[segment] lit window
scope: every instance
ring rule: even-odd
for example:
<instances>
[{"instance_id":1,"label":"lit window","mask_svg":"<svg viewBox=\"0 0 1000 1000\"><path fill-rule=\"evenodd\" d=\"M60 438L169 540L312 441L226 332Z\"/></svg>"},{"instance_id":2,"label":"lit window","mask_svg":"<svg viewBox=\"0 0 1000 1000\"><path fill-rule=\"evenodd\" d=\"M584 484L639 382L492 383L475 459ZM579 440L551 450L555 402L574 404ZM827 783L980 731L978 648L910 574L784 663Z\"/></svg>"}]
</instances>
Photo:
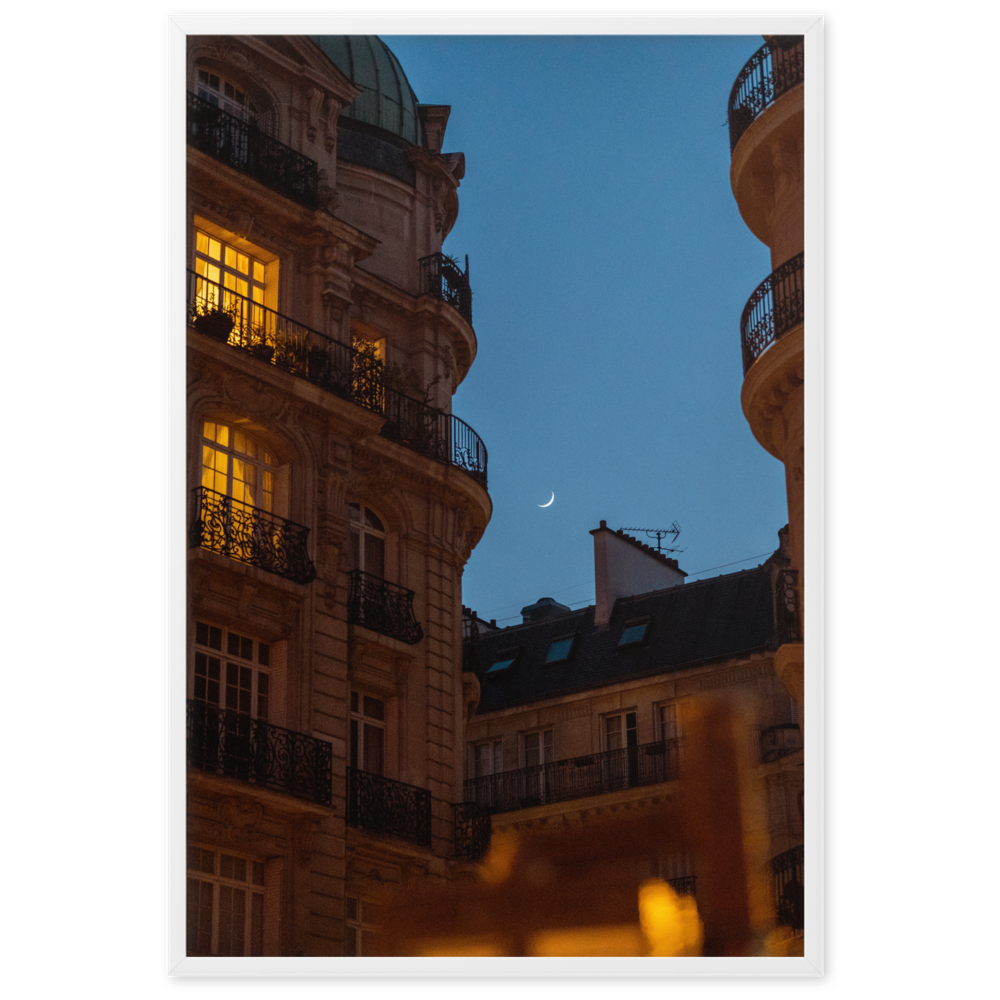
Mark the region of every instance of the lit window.
<instances>
[{"instance_id":1,"label":"lit window","mask_svg":"<svg viewBox=\"0 0 1000 1000\"><path fill-rule=\"evenodd\" d=\"M345 896L345 913L344 956L378 955L374 939L379 915L379 906L369 900L351 896Z\"/></svg>"},{"instance_id":2,"label":"lit window","mask_svg":"<svg viewBox=\"0 0 1000 1000\"><path fill-rule=\"evenodd\" d=\"M568 660L575 636L571 635L558 638L551 642L545 661L546 664Z\"/></svg>"},{"instance_id":3,"label":"lit window","mask_svg":"<svg viewBox=\"0 0 1000 1000\"><path fill-rule=\"evenodd\" d=\"M259 443L239 429L222 423L206 421L203 426L201 486L233 498L239 506L256 507L268 512L272 511L277 467L272 455Z\"/></svg>"},{"instance_id":4,"label":"lit window","mask_svg":"<svg viewBox=\"0 0 1000 1000\"><path fill-rule=\"evenodd\" d=\"M618 647L641 643L646 635L649 626L649 622L641 622L627 625L623 631L622 635L618 644Z\"/></svg>"},{"instance_id":5,"label":"lit window","mask_svg":"<svg viewBox=\"0 0 1000 1000\"><path fill-rule=\"evenodd\" d=\"M270 644L197 620L194 651L193 699L206 705L262 720L267 720L272 693L270 676L271 656Z\"/></svg>"},{"instance_id":6,"label":"lit window","mask_svg":"<svg viewBox=\"0 0 1000 1000\"><path fill-rule=\"evenodd\" d=\"M259 956L263 954L263 931L265 866L263 861L189 845L187 867L187 955L192 956Z\"/></svg>"},{"instance_id":7,"label":"lit window","mask_svg":"<svg viewBox=\"0 0 1000 1000\"><path fill-rule=\"evenodd\" d=\"M377 775L382 775L384 770L385 726L386 713L385 701L353 690L350 695L351 716L350 731L350 767Z\"/></svg>"},{"instance_id":8,"label":"lit window","mask_svg":"<svg viewBox=\"0 0 1000 1000\"><path fill-rule=\"evenodd\" d=\"M515 648L500 651L492 666L487 669L487 674L496 674L506 670L512 667L517 658L518 650Z\"/></svg>"},{"instance_id":9,"label":"lit window","mask_svg":"<svg viewBox=\"0 0 1000 1000\"><path fill-rule=\"evenodd\" d=\"M237 337L243 336L252 331L265 332L267 317L264 310L266 266L264 262L237 248L226 243L199 229L195 229L196 308L199 313L220 308L233 317Z\"/></svg>"},{"instance_id":10,"label":"lit window","mask_svg":"<svg viewBox=\"0 0 1000 1000\"><path fill-rule=\"evenodd\" d=\"M385 528L381 519L369 508L357 503L348 503L348 513L350 524L350 532L352 569L359 569L381 579L385 579Z\"/></svg>"}]
</instances>

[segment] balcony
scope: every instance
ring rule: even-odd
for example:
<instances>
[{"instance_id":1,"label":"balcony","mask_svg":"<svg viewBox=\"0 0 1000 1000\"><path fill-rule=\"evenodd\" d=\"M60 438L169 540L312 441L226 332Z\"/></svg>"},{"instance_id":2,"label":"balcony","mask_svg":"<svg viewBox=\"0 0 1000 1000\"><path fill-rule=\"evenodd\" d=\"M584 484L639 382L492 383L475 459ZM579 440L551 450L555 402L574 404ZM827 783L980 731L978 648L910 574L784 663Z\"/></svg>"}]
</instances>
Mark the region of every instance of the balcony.
<instances>
[{"instance_id":1,"label":"balcony","mask_svg":"<svg viewBox=\"0 0 1000 1000\"><path fill-rule=\"evenodd\" d=\"M382 436L443 464L455 466L464 470L485 489L487 488L487 451L480 437L468 424L456 417L391 389L386 389L384 393L386 422L381 431Z\"/></svg>"},{"instance_id":2,"label":"balcony","mask_svg":"<svg viewBox=\"0 0 1000 1000\"><path fill-rule=\"evenodd\" d=\"M746 130L761 113L776 102L781 96L804 80L804 49L802 36L777 36L764 44L746 63L737 77L730 94L727 113L729 127L731 154Z\"/></svg>"},{"instance_id":3,"label":"balcony","mask_svg":"<svg viewBox=\"0 0 1000 1000\"><path fill-rule=\"evenodd\" d=\"M490 844L492 824L491 815L487 809L473 802L464 802L453 805L454 821L454 856L474 861L479 860L486 854Z\"/></svg>"},{"instance_id":4,"label":"balcony","mask_svg":"<svg viewBox=\"0 0 1000 1000\"><path fill-rule=\"evenodd\" d=\"M782 336L804 321L804 253L799 253L774 270L754 291L744 307L740 323L744 375L767 348Z\"/></svg>"},{"instance_id":5,"label":"balcony","mask_svg":"<svg viewBox=\"0 0 1000 1000\"><path fill-rule=\"evenodd\" d=\"M802 643L803 635L799 606L798 571L791 569L779 570L775 583L775 607L777 642L779 646L788 643Z\"/></svg>"},{"instance_id":6,"label":"balcony","mask_svg":"<svg viewBox=\"0 0 1000 1000\"><path fill-rule=\"evenodd\" d=\"M460 270L458 262L443 253L438 252L420 259L420 293L430 295L451 305L471 326L472 320L472 294L469 281L467 256L465 271Z\"/></svg>"},{"instance_id":7,"label":"balcony","mask_svg":"<svg viewBox=\"0 0 1000 1000\"><path fill-rule=\"evenodd\" d=\"M804 847L800 845L773 858L771 862L772 884L778 925L790 927L801 932L804 926Z\"/></svg>"},{"instance_id":8,"label":"balcony","mask_svg":"<svg viewBox=\"0 0 1000 1000\"><path fill-rule=\"evenodd\" d=\"M414 842L423 847L429 847L431 843L431 798L430 791L348 766L347 771L347 825L368 832L394 835Z\"/></svg>"},{"instance_id":9,"label":"balcony","mask_svg":"<svg viewBox=\"0 0 1000 1000\"><path fill-rule=\"evenodd\" d=\"M208 773L230 777L328 806L332 803L332 746L328 742L261 721L234 711L229 711L197 701L187 701L187 764Z\"/></svg>"},{"instance_id":10,"label":"balcony","mask_svg":"<svg viewBox=\"0 0 1000 1000\"><path fill-rule=\"evenodd\" d=\"M464 798L496 813L665 782L677 778L680 740L672 739L630 748L625 748L469 779L464 782Z\"/></svg>"},{"instance_id":11,"label":"balcony","mask_svg":"<svg viewBox=\"0 0 1000 1000\"><path fill-rule=\"evenodd\" d=\"M189 546L205 548L301 584L308 584L316 577L316 569L307 554L306 543L308 528L204 487L194 489L196 512L190 528Z\"/></svg>"},{"instance_id":12,"label":"balcony","mask_svg":"<svg viewBox=\"0 0 1000 1000\"><path fill-rule=\"evenodd\" d=\"M197 330L235 348L243 349L262 361L309 381L332 393L380 414L383 407L382 363L264 306L206 279L189 269L187 296L188 323Z\"/></svg>"},{"instance_id":13,"label":"balcony","mask_svg":"<svg viewBox=\"0 0 1000 1000\"><path fill-rule=\"evenodd\" d=\"M803 744L800 726L796 723L785 723L763 728L760 732L760 758L762 763L770 763L802 749Z\"/></svg>"},{"instance_id":14,"label":"balcony","mask_svg":"<svg viewBox=\"0 0 1000 1000\"><path fill-rule=\"evenodd\" d=\"M250 124L189 92L187 96L187 143L224 164L256 180L282 195L309 209L317 208L318 170L317 163Z\"/></svg>"},{"instance_id":15,"label":"balcony","mask_svg":"<svg viewBox=\"0 0 1000 1000\"><path fill-rule=\"evenodd\" d=\"M354 570L349 573L350 587L348 602L348 623L354 625L359 625L410 645L418 643L424 638L421 625L416 621L413 612L414 592L360 570Z\"/></svg>"}]
</instances>

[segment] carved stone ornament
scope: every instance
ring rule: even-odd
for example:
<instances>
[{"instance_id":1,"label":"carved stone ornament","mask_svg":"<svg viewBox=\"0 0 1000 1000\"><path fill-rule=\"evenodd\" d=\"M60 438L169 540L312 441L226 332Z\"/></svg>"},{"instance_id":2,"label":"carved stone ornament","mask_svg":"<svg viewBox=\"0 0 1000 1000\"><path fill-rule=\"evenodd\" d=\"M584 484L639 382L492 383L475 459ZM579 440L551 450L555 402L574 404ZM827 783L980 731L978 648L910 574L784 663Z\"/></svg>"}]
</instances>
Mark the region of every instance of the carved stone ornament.
<instances>
[{"instance_id":1,"label":"carved stone ornament","mask_svg":"<svg viewBox=\"0 0 1000 1000\"><path fill-rule=\"evenodd\" d=\"M246 796L225 797L219 802L218 815L223 837L234 846L253 846L258 838L256 827L263 816L263 805Z\"/></svg>"},{"instance_id":2,"label":"carved stone ornament","mask_svg":"<svg viewBox=\"0 0 1000 1000\"><path fill-rule=\"evenodd\" d=\"M319 112L326 97L325 93L320 87L310 86L305 90L307 119L307 137L310 142L315 142L318 128L318 120Z\"/></svg>"},{"instance_id":3,"label":"carved stone ornament","mask_svg":"<svg viewBox=\"0 0 1000 1000\"><path fill-rule=\"evenodd\" d=\"M298 858L303 864L310 861L314 837L319 827L319 821L316 817L308 816L301 816L293 820L291 826L291 838L298 851Z\"/></svg>"},{"instance_id":4,"label":"carved stone ornament","mask_svg":"<svg viewBox=\"0 0 1000 1000\"><path fill-rule=\"evenodd\" d=\"M340 205L340 197L333 187L330 183L328 172L324 169L320 169L318 173L317 199L320 207L329 214L333 216L335 209Z\"/></svg>"}]
</instances>

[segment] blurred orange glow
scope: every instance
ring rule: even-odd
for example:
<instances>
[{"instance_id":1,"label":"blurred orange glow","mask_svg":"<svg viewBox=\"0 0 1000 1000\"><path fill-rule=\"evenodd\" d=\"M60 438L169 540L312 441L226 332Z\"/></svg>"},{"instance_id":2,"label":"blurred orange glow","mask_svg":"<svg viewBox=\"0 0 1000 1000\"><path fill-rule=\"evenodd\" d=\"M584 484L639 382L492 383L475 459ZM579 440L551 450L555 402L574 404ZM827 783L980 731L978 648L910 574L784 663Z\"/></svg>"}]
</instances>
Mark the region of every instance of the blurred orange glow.
<instances>
[{"instance_id":1,"label":"blurred orange glow","mask_svg":"<svg viewBox=\"0 0 1000 1000\"><path fill-rule=\"evenodd\" d=\"M660 957L701 956L704 932L695 901L691 896L679 896L670 885L658 878L644 882L639 889L640 923L652 949L647 954Z\"/></svg>"}]
</instances>

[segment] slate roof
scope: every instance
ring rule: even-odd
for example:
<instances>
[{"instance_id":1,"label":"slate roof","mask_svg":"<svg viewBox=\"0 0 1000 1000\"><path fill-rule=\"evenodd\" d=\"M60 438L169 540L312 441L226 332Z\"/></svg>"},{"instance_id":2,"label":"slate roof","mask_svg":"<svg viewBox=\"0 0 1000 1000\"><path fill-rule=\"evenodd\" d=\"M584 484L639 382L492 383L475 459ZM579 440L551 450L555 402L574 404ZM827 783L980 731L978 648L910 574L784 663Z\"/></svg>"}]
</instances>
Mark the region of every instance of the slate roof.
<instances>
[{"instance_id":1,"label":"slate roof","mask_svg":"<svg viewBox=\"0 0 1000 1000\"><path fill-rule=\"evenodd\" d=\"M607 630L595 629L593 606L537 622L518 625L479 635L477 647L481 697L477 715L603 686L625 680L686 669L705 663L777 647L770 563L751 569L617 600ZM643 642L637 646L617 648L627 622L648 617L651 623ZM544 664L551 641L575 632L576 639L568 661ZM519 652L515 664L500 674L487 675L488 668L498 659L498 654L517 646Z\"/></svg>"}]
</instances>

